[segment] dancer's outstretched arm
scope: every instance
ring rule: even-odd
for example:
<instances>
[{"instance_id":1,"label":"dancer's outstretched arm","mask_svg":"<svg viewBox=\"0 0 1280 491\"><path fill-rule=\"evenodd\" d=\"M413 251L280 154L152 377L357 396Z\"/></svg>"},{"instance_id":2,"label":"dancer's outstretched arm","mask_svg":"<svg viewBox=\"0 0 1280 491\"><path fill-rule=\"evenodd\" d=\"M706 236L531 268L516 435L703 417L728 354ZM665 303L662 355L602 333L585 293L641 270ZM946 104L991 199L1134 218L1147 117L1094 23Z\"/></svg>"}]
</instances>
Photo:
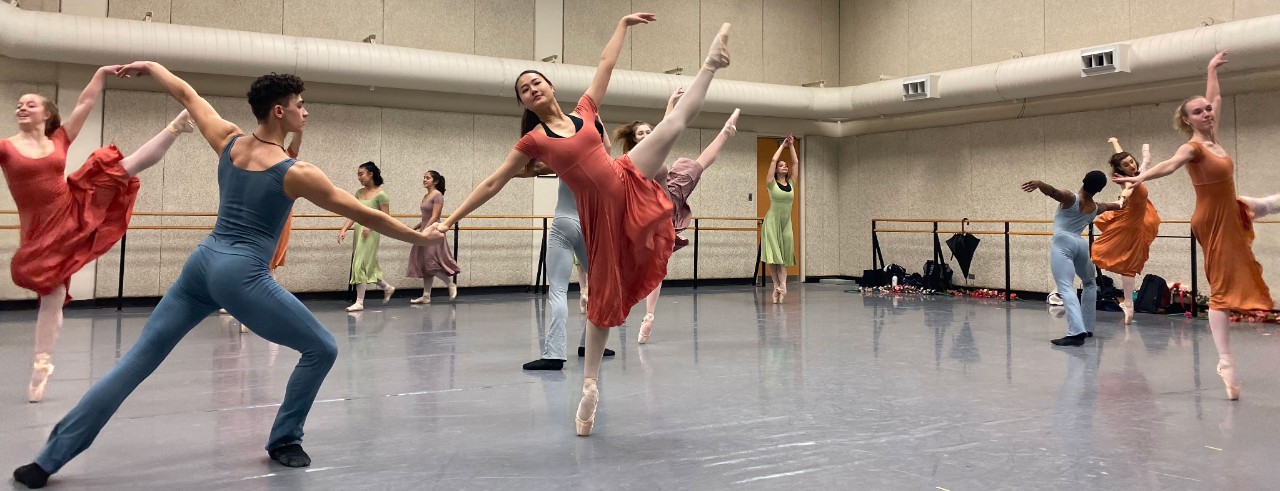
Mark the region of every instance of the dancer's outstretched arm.
<instances>
[{"instance_id":1,"label":"dancer's outstretched arm","mask_svg":"<svg viewBox=\"0 0 1280 491\"><path fill-rule=\"evenodd\" d=\"M1182 144L1173 157L1154 166L1142 172L1138 176L1130 177L1113 177L1113 182L1124 183L1130 183L1134 185L1167 176L1175 172L1195 157L1196 150L1191 144Z\"/></svg>"},{"instance_id":2,"label":"dancer's outstretched arm","mask_svg":"<svg viewBox=\"0 0 1280 491\"><path fill-rule=\"evenodd\" d=\"M1213 57L1209 63L1207 73L1207 78L1205 98L1209 101L1215 111L1220 113L1222 110L1222 100L1217 72L1219 67L1227 63L1228 51L1222 51ZM1213 124L1213 128L1216 133L1220 119L1215 118Z\"/></svg>"},{"instance_id":3,"label":"dancer's outstretched arm","mask_svg":"<svg viewBox=\"0 0 1280 491\"><path fill-rule=\"evenodd\" d=\"M133 76L151 76L179 102L186 108L204 137L215 152L221 152L233 136L243 133L236 125L221 118L217 111L186 82L158 63L147 61L137 61L119 68L116 72L117 77L126 78Z\"/></svg>"},{"instance_id":4,"label":"dancer's outstretched arm","mask_svg":"<svg viewBox=\"0 0 1280 491\"><path fill-rule=\"evenodd\" d=\"M413 244L426 244L438 239L429 237L425 232L415 231L382 211L365 206L351 194L336 187L319 168L306 162L298 161L285 173L284 186L287 195L294 198L303 198L326 210L336 213L388 237Z\"/></svg>"},{"instance_id":5,"label":"dancer's outstretched arm","mask_svg":"<svg viewBox=\"0 0 1280 491\"><path fill-rule=\"evenodd\" d=\"M532 159L518 150L512 149L500 167L476 187L470 194L446 220L440 223L435 227L428 227L428 233L434 238L444 239L444 234L457 222L491 199L513 178L520 174L530 163Z\"/></svg>"},{"instance_id":6,"label":"dancer's outstretched arm","mask_svg":"<svg viewBox=\"0 0 1280 491\"><path fill-rule=\"evenodd\" d=\"M601 54L594 77L585 94L595 101L597 106L603 105L603 100L626 37L627 29L631 26L639 24L646 24L656 20L656 15L648 13L634 13L621 19L609 41L604 48Z\"/></svg>"},{"instance_id":7,"label":"dancer's outstretched arm","mask_svg":"<svg viewBox=\"0 0 1280 491\"><path fill-rule=\"evenodd\" d=\"M76 105L67 118L61 123L70 141L74 141L83 127L88 116L100 98L105 86L105 78L109 75L113 75L120 69L122 65L101 66L94 74L77 99Z\"/></svg>"},{"instance_id":8,"label":"dancer's outstretched arm","mask_svg":"<svg viewBox=\"0 0 1280 491\"><path fill-rule=\"evenodd\" d=\"M789 136L784 139L782 143L778 148L772 158L768 175L767 176L767 182L774 182L777 170L778 164L782 156L782 153L791 142L791 137Z\"/></svg>"},{"instance_id":9,"label":"dancer's outstretched arm","mask_svg":"<svg viewBox=\"0 0 1280 491\"><path fill-rule=\"evenodd\" d=\"M790 171L787 179L791 182L796 181L799 175L800 160L797 153L795 139L793 135L789 135L788 140L789 144L787 146L793 161L790 164Z\"/></svg>"},{"instance_id":10,"label":"dancer's outstretched arm","mask_svg":"<svg viewBox=\"0 0 1280 491\"><path fill-rule=\"evenodd\" d=\"M1075 200L1075 196L1069 191L1065 189L1056 188L1038 180L1032 180L1022 184L1021 189L1026 192L1033 192L1038 190L1045 195L1066 206L1072 205Z\"/></svg>"},{"instance_id":11,"label":"dancer's outstretched arm","mask_svg":"<svg viewBox=\"0 0 1280 491\"><path fill-rule=\"evenodd\" d=\"M1116 137L1112 137L1107 140L1112 146L1115 153L1119 153L1124 152L1117 138Z\"/></svg>"}]
</instances>

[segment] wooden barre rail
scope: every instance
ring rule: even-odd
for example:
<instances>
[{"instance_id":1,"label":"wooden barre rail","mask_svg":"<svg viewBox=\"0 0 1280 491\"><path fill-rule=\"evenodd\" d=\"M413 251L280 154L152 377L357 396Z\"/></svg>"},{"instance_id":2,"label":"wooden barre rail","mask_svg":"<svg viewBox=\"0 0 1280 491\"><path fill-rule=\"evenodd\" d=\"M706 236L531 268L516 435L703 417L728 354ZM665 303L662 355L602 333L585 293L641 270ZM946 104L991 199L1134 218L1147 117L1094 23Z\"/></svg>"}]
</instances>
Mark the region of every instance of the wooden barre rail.
<instances>
[{"instance_id":1,"label":"wooden barre rail","mask_svg":"<svg viewBox=\"0 0 1280 491\"><path fill-rule=\"evenodd\" d=\"M904 219L882 218L872 218L872 222L903 223L941 223L955 224L964 223L964 220L952 219ZM970 219L967 223L974 224L1002 224L1006 223L1015 224L1052 224L1054 220L1001 220L979 219ZM1160 224L1190 224L1190 220L1185 219L1175 220L1166 220L1162 219ZM1280 220L1259 220L1252 223L1261 224L1280 224Z\"/></svg>"},{"instance_id":2,"label":"wooden barre rail","mask_svg":"<svg viewBox=\"0 0 1280 491\"><path fill-rule=\"evenodd\" d=\"M217 217L217 212L170 212L136 211L131 215L136 216L179 217ZM464 219L554 219L552 215L469 215ZM731 217L709 216L695 216L691 218L706 220L753 221L763 221L764 217ZM319 213L299 213L293 214L293 218L345 218L337 214ZM397 218L421 218L421 214L388 214ZM0 215L18 215L17 210L0 210ZM448 214L442 214L442 217L448 217Z\"/></svg>"}]
</instances>

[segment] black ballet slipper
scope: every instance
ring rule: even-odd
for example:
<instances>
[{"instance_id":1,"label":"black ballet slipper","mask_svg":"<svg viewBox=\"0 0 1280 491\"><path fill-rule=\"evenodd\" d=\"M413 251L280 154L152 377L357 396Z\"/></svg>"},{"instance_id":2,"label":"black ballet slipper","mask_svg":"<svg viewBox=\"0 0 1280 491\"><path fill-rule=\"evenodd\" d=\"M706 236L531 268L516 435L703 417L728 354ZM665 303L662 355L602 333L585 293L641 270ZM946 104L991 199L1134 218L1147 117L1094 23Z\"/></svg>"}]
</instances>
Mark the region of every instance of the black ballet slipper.
<instances>
[{"instance_id":1,"label":"black ballet slipper","mask_svg":"<svg viewBox=\"0 0 1280 491\"><path fill-rule=\"evenodd\" d=\"M565 360L551 359L545 359L545 358L526 363L522 366L524 370L562 370Z\"/></svg>"},{"instance_id":2,"label":"black ballet slipper","mask_svg":"<svg viewBox=\"0 0 1280 491\"><path fill-rule=\"evenodd\" d=\"M1081 333L1083 334L1069 335L1062 338L1051 340L1051 343L1056 346L1082 346L1088 333Z\"/></svg>"},{"instance_id":3,"label":"black ballet slipper","mask_svg":"<svg viewBox=\"0 0 1280 491\"><path fill-rule=\"evenodd\" d=\"M290 444L275 449L268 452L271 459L287 467L307 467L311 465L311 460L309 456L302 448L300 444Z\"/></svg>"},{"instance_id":4,"label":"black ballet slipper","mask_svg":"<svg viewBox=\"0 0 1280 491\"><path fill-rule=\"evenodd\" d=\"M13 477L16 482L21 483L29 488L34 489L42 488L47 484L50 474L34 462L15 469L13 473Z\"/></svg>"}]
</instances>

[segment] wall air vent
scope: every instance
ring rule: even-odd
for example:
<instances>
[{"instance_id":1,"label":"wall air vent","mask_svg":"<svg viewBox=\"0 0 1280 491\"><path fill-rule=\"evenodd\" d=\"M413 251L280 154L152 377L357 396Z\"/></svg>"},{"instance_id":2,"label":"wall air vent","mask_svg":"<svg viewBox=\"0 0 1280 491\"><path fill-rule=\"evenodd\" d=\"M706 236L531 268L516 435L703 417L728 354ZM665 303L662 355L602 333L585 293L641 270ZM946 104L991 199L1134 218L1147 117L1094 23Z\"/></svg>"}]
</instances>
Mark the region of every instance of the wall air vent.
<instances>
[{"instance_id":1,"label":"wall air vent","mask_svg":"<svg viewBox=\"0 0 1280 491\"><path fill-rule=\"evenodd\" d=\"M903 97L904 101L936 98L940 97L938 82L940 77L937 75L928 75L924 76L907 78L902 79Z\"/></svg>"},{"instance_id":2,"label":"wall air vent","mask_svg":"<svg viewBox=\"0 0 1280 491\"><path fill-rule=\"evenodd\" d=\"M1122 72L1130 72L1130 47L1127 43L1087 49L1080 52L1081 62L1081 76L1085 77L1104 74Z\"/></svg>"}]
</instances>

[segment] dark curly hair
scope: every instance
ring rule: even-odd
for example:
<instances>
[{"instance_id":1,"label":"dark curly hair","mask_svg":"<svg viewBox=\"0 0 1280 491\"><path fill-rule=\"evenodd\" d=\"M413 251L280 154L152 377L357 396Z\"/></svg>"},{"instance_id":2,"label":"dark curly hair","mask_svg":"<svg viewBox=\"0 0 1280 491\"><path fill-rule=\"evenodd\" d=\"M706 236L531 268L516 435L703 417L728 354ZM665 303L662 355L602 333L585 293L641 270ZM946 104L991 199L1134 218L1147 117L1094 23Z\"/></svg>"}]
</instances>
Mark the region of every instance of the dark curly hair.
<instances>
[{"instance_id":1,"label":"dark curly hair","mask_svg":"<svg viewBox=\"0 0 1280 491\"><path fill-rule=\"evenodd\" d=\"M442 193L442 194L446 192L446 180L444 176L434 170L429 170L428 172L432 177L435 189Z\"/></svg>"},{"instance_id":2,"label":"dark curly hair","mask_svg":"<svg viewBox=\"0 0 1280 491\"><path fill-rule=\"evenodd\" d=\"M1088 173L1083 180L1083 189L1086 193L1095 194L1101 191L1110 181L1110 180L1106 174L1100 171L1095 170Z\"/></svg>"},{"instance_id":3,"label":"dark curly hair","mask_svg":"<svg viewBox=\"0 0 1280 491\"><path fill-rule=\"evenodd\" d=\"M300 94L305 90L304 83L300 78L292 74L278 74L273 72L258 78L253 82L247 94L248 101L254 115L260 123L265 121L274 106L286 104L290 96Z\"/></svg>"},{"instance_id":4,"label":"dark curly hair","mask_svg":"<svg viewBox=\"0 0 1280 491\"><path fill-rule=\"evenodd\" d=\"M379 167L371 160L360 165L359 168L363 168L366 172L370 173L373 181L376 186L382 186L384 182Z\"/></svg>"}]
</instances>

